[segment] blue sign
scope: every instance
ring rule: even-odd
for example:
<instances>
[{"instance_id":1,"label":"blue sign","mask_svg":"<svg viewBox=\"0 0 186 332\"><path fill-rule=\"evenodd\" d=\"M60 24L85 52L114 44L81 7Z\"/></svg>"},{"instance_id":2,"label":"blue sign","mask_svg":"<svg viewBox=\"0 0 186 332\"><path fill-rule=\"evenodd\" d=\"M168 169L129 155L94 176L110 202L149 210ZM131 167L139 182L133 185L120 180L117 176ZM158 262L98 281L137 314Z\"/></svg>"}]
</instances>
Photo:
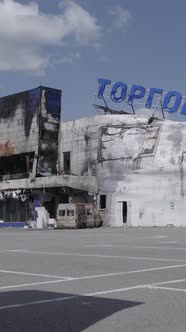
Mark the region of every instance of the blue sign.
<instances>
[{"instance_id":1,"label":"blue sign","mask_svg":"<svg viewBox=\"0 0 186 332\"><path fill-rule=\"evenodd\" d=\"M143 86L137 85L133 85L129 88L126 83L119 81L111 85L111 80L104 79L102 78L98 78L99 85L98 90L97 97L104 100L104 93L106 89L110 86L110 98L112 102L119 103L126 101L129 105L133 105L134 101L139 101L143 98L146 98L145 107L150 109L152 108L154 99L158 97L159 101L161 101L161 108L166 111L170 113L177 112L183 100L183 96L179 92L175 91L170 91L166 93L162 89L156 88L151 88L147 91ZM183 104L180 113L186 115L186 100Z\"/></svg>"}]
</instances>

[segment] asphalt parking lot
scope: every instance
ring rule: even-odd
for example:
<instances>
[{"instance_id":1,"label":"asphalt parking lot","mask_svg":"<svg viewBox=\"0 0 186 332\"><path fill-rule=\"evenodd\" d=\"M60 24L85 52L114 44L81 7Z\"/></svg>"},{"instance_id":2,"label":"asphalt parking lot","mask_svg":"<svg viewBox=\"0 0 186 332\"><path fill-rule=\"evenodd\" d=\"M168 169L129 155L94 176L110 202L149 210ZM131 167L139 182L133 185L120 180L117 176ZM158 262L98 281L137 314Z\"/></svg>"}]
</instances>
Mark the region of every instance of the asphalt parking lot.
<instances>
[{"instance_id":1,"label":"asphalt parking lot","mask_svg":"<svg viewBox=\"0 0 186 332\"><path fill-rule=\"evenodd\" d=\"M186 332L186 228L111 228L102 229L49 231L9 230L0 230L0 332L32 331L37 332L91 331L144 332Z\"/></svg>"}]
</instances>

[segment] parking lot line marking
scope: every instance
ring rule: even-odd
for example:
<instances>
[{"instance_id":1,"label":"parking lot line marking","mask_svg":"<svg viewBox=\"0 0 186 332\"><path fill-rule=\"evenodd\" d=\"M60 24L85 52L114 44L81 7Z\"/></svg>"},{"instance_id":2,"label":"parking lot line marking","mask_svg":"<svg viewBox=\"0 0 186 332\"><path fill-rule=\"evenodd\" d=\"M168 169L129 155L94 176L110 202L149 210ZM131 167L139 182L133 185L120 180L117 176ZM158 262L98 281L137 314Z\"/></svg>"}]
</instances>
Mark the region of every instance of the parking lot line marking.
<instances>
[{"instance_id":1,"label":"parking lot line marking","mask_svg":"<svg viewBox=\"0 0 186 332\"><path fill-rule=\"evenodd\" d=\"M69 277L59 276L54 275L42 274L32 273L19 271L5 270L0 270L0 273L12 274L21 275L35 276L38 277L53 278L57 278L62 279L62 278L67 279L69 279Z\"/></svg>"},{"instance_id":2,"label":"parking lot line marking","mask_svg":"<svg viewBox=\"0 0 186 332\"><path fill-rule=\"evenodd\" d=\"M29 254L36 254L51 255L72 256L87 257L106 258L112 258L125 259L144 260L156 261L179 262L186 262L186 260L184 259L172 259L160 258L144 257L126 256L108 255L90 254L75 253L71 253L65 252L67 253L61 252L52 252L40 251L22 250L17 251L20 253Z\"/></svg>"},{"instance_id":3,"label":"parking lot line marking","mask_svg":"<svg viewBox=\"0 0 186 332\"><path fill-rule=\"evenodd\" d=\"M30 283L20 284L14 285L4 286L0 286L0 290L11 289L18 288L22 288L32 286L42 285L49 284L53 284L63 282L69 280L67 279L56 279L58 280L46 281L40 282Z\"/></svg>"},{"instance_id":4,"label":"parking lot line marking","mask_svg":"<svg viewBox=\"0 0 186 332\"><path fill-rule=\"evenodd\" d=\"M109 277L123 275L139 273L148 272L156 271L161 270L172 269L177 268L186 267L186 264L183 264L181 265L164 266L162 267L152 268L137 270L128 271L112 273L104 274L94 275L90 276L86 276L68 279L67 281L90 279L106 277Z\"/></svg>"},{"instance_id":5,"label":"parking lot line marking","mask_svg":"<svg viewBox=\"0 0 186 332\"><path fill-rule=\"evenodd\" d=\"M185 277L184 279L181 279L169 280L161 282L151 284L154 286L161 285L169 284L176 283L186 282L184 281L186 281Z\"/></svg>"},{"instance_id":6,"label":"parking lot line marking","mask_svg":"<svg viewBox=\"0 0 186 332\"><path fill-rule=\"evenodd\" d=\"M157 236L153 236L150 238L156 238L154 239L159 238L168 238L168 236L164 236L160 235L159 236L155 235Z\"/></svg>"},{"instance_id":7,"label":"parking lot line marking","mask_svg":"<svg viewBox=\"0 0 186 332\"><path fill-rule=\"evenodd\" d=\"M178 280L172 280L161 282L149 284L143 285L138 285L130 287L117 289L108 290L94 293L89 294L85 294L85 296L91 296L102 295L112 293L123 292L129 290L137 289L142 288L147 288L158 287L160 284L160 286L164 284L168 284L181 282L186 281L186 279L180 279ZM186 291L185 289L184 292Z\"/></svg>"},{"instance_id":8,"label":"parking lot line marking","mask_svg":"<svg viewBox=\"0 0 186 332\"><path fill-rule=\"evenodd\" d=\"M156 242L159 244L174 244L179 242L177 241L165 241L167 242L163 241L165 242ZM180 241L179 243L181 243Z\"/></svg>"},{"instance_id":9,"label":"parking lot line marking","mask_svg":"<svg viewBox=\"0 0 186 332\"><path fill-rule=\"evenodd\" d=\"M25 251L28 249L2 249L4 250L0 250L0 253L13 252Z\"/></svg>"},{"instance_id":10,"label":"parking lot line marking","mask_svg":"<svg viewBox=\"0 0 186 332\"><path fill-rule=\"evenodd\" d=\"M170 287L166 287L162 285L171 284L185 282L186 280L186 279L175 279L177 280L172 280L156 283L151 284L143 287L144 288L155 289L159 289L166 290L175 291L186 292L186 289L176 288Z\"/></svg>"},{"instance_id":11,"label":"parking lot line marking","mask_svg":"<svg viewBox=\"0 0 186 332\"><path fill-rule=\"evenodd\" d=\"M131 290L143 288L149 285L142 284L140 285L139 285L123 288L108 290L101 291L92 293L85 294L84 296L91 296L104 295L114 293L129 291Z\"/></svg>"},{"instance_id":12,"label":"parking lot line marking","mask_svg":"<svg viewBox=\"0 0 186 332\"><path fill-rule=\"evenodd\" d=\"M65 297L49 299L47 300L43 300L33 301L22 303L15 304L3 306L0 306L0 310L11 309L13 309L28 306L43 304L59 302L63 302L63 301L75 299L83 297L90 297L98 295L102 295L117 292L124 292L124 291L142 288L147 285L137 285L139 286L135 286L124 288L118 289L105 291L101 292L90 293L79 295L74 295Z\"/></svg>"},{"instance_id":13,"label":"parking lot line marking","mask_svg":"<svg viewBox=\"0 0 186 332\"><path fill-rule=\"evenodd\" d=\"M122 245L115 245L106 244L102 245L87 245L84 247L104 247L121 248L128 248L145 249L153 249L170 250L186 250L186 247L164 247L160 246L162 247L154 246L138 246Z\"/></svg>"},{"instance_id":14,"label":"parking lot line marking","mask_svg":"<svg viewBox=\"0 0 186 332\"><path fill-rule=\"evenodd\" d=\"M4 306L0 306L0 310L11 309L13 309L27 306L43 304L58 302L66 301L67 300L74 299L80 297L79 295L71 295L73 296L69 296L60 298L55 298L47 300L41 300L28 302L17 304L8 305Z\"/></svg>"},{"instance_id":15,"label":"parking lot line marking","mask_svg":"<svg viewBox=\"0 0 186 332\"><path fill-rule=\"evenodd\" d=\"M85 296L92 296L108 294L112 293L123 292L128 290L132 290L142 288L151 288L158 287L165 284L177 283L181 282L186 281L186 279L178 279L176 280L172 280L161 282L149 284L143 285L138 285L130 287L125 288L115 289L103 291L93 293L89 294L85 294ZM185 293L186 291L185 289L184 289L183 290ZM172 289L176 289L174 288L169 288ZM182 289L177 289L180 290ZM164 288L166 288L165 286ZM167 288L168 290L168 287Z\"/></svg>"},{"instance_id":16,"label":"parking lot line marking","mask_svg":"<svg viewBox=\"0 0 186 332\"><path fill-rule=\"evenodd\" d=\"M18 288L24 288L24 287L40 285L47 284L59 283L71 281L77 281L81 280L88 279L102 278L115 276L120 275L134 274L138 273L149 272L158 270L162 270L178 268L185 267L186 265L186 264L183 264L181 265L164 266L160 267L147 269L137 270L128 271L104 274L94 275L77 277L67 278L62 278L58 280L42 282L32 283L23 284L15 285L4 286L0 287L0 290Z\"/></svg>"},{"instance_id":17,"label":"parking lot line marking","mask_svg":"<svg viewBox=\"0 0 186 332\"><path fill-rule=\"evenodd\" d=\"M182 292L186 292L186 289L176 288L169 287L159 286L150 286L146 287L142 287L145 288L159 290L166 290L171 291Z\"/></svg>"},{"instance_id":18,"label":"parking lot line marking","mask_svg":"<svg viewBox=\"0 0 186 332\"><path fill-rule=\"evenodd\" d=\"M124 291L142 288L147 285L138 285L140 286L136 286L125 288L100 292L91 293L79 295L75 295L59 298L55 298L47 300L43 300L33 301L22 303L15 304L3 306L0 306L0 310L11 309L13 309L28 306L43 304L59 302L63 302L63 301L75 299L83 297L90 297L98 295L102 295L116 292L120 292L120 291L124 292Z\"/></svg>"},{"instance_id":19,"label":"parking lot line marking","mask_svg":"<svg viewBox=\"0 0 186 332\"><path fill-rule=\"evenodd\" d=\"M56 298L45 300L32 301L28 302L13 304L12 305L0 306L0 310L11 309L13 309L28 306L43 304L58 302L63 302L63 301L75 299L83 297L91 297L95 296L104 295L121 292L124 292L137 289L160 289L183 292L186 292L186 290L184 289L172 288L160 286L159 288L159 285L177 282L185 281L186 279L182 279L178 280L171 280L163 282L156 283L150 284L142 284L129 287L107 290L96 292L77 295L68 296L66 297ZM59 280L55 281L59 283Z\"/></svg>"}]
</instances>

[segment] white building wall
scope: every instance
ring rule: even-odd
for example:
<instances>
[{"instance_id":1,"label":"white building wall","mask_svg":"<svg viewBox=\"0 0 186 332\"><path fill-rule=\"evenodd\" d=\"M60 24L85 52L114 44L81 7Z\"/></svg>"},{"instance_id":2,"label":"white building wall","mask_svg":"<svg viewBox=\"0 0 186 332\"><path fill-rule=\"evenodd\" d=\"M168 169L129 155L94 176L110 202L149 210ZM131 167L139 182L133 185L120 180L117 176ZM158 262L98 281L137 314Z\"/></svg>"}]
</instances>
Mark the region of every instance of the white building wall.
<instances>
[{"instance_id":1,"label":"white building wall","mask_svg":"<svg viewBox=\"0 0 186 332\"><path fill-rule=\"evenodd\" d=\"M107 225L114 226L123 226L122 207L122 202L127 202L128 209L127 224L134 226L163 226L167 225L186 226L186 173L185 165L186 161L186 124L160 120L154 121L149 126L148 119L135 117L130 115L99 115L97 116L63 123L61 129L60 163L61 171L63 171L63 151L71 151L72 173L78 175L96 175L98 179L100 194L107 194L106 221ZM109 136L100 131L102 127L109 128L109 133L114 133L114 136ZM101 160L99 156L104 158L107 160ZM118 160L112 160L113 156ZM121 127L124 132L120 133Z\"/></svg>"}]
</instances>

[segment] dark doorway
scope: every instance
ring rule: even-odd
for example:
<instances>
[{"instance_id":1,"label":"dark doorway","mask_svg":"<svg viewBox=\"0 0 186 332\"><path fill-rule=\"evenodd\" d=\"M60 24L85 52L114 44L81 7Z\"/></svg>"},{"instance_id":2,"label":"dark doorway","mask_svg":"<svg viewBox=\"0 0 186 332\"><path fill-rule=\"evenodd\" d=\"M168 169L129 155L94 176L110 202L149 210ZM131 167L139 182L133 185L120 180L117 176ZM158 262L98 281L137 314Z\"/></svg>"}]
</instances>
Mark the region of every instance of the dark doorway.
<instances>
[{"instance_id":1,"label":"dark doorway","mask_svg":"<svg viewBox=\"0 0 186 332\"><path fill-rule=\"evenodd\" d=\"M49 214L50 219L51 218L55 218L56 216L56 210L55 197L53 197L51 201L47 201L43 203L43 204L45 208Z\"/></svg>"},{"instance_id":2,"label":"dark doorway","mask_svg":"<svg viewBox=\"0 0 186 332\"><path fill-rule=\"evenodd\" d=\"M127 202L123 202L123 223L126 224L127 222Z\"/></svg>"},{"instance_id":3,"label":"dark doorway","mask_svg":"<svg viewBox=\"0 0 186 332\"><path fill-rule=\"evenodd\" d=\"M63 153L64 163L64 172L65 174L69 174L70 172L71 167L70 156L70 152L68 151L69 152L65 152Z\"/></svg>"},{"instance_id":4,"label":"dark doorway","mask_svg":"<svg viewBox=\"0 0 186 332\"><path fill-rule=\"evenodd\" d=\"M100 195L100 209L106 209L106 195Z\"/></svg>"}]
</instances>

